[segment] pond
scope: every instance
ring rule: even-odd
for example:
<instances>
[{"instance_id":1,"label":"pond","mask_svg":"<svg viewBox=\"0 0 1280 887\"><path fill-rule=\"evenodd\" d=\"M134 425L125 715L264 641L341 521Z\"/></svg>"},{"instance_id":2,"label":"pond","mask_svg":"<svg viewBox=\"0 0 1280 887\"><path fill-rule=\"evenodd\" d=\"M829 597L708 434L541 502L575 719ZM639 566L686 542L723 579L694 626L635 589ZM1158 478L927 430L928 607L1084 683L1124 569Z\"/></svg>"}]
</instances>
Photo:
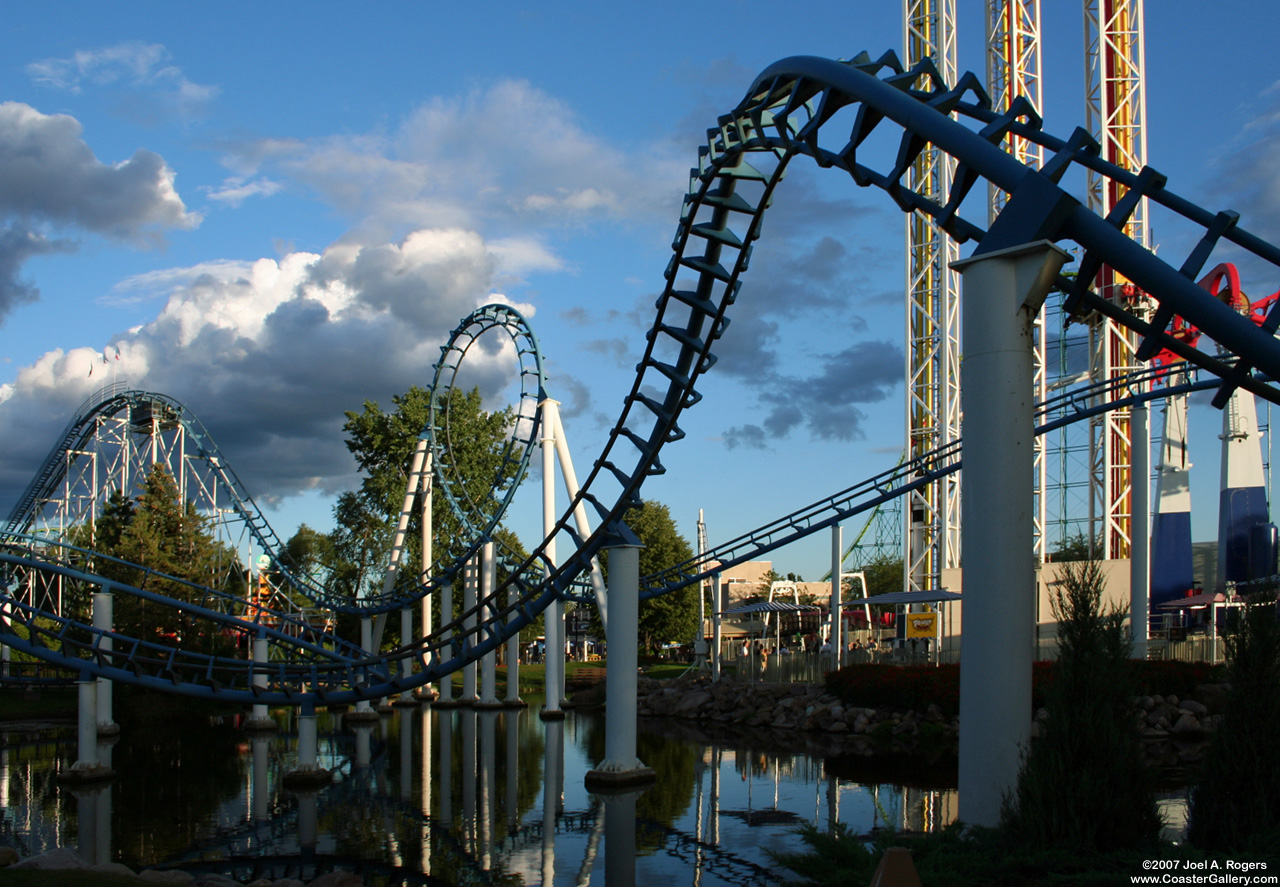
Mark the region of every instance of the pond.
<instances>
[{"instance_id":1,"label":"pond","mask_svg":"<svg viewBox=\"0 0 1280 887\"><path fill-rule=\"evenodd\" d=\"M580 710L545 724L537 715L541 700L529 696L530 708L493 711L399 707L368 725L352 724L339 713L320 713L320 763L334 772L333 784L317 792L284 789L281 776L297 762L293 712L272 712L280 730L270 737L245 734L238 714L211 717L186 700L150 695L116 707L122 734L99 748L119 777L98 787L72 788L57 779L75 760L75 725L33 722L0 724L0 843L14 846L23 857L61 846L77 848L87 861L217 871L247 882L259 877L308 879L335 868L357 871L368 884L604 884L777 885L789 877L770 854L805 849L796 829L806 823L827 831L839 823L858 834L884 827L930 831L955 820L955 757L936 760L869 758L811 746L803 735L765 732L711 734L683 723L642 718L637 740L639 758L657 772L657 783L644 792L600 797L584 789L584 775L604 754L604 713Z\"/></svg>"}]
</instances>

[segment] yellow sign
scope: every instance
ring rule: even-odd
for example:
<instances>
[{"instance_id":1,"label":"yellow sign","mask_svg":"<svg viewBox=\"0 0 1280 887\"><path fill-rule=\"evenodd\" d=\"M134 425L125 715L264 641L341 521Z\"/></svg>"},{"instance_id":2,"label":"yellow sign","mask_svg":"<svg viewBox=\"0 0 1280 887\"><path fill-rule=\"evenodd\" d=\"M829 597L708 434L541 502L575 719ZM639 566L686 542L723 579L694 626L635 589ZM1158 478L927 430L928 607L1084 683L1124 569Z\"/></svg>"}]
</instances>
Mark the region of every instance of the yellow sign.
<instances>
[{"instance_id":1,"label":"yellow sign","mask_svg":"<svg viewBox=\"0 0 1280 887\"><path fill-rule=\"evenodd\" d=\"M937 634L937 625L938 615L935 611L928 613L906 613L907 626L906 635L907 639L918 638L935 638Z\"/></svg>"}]
</instances>

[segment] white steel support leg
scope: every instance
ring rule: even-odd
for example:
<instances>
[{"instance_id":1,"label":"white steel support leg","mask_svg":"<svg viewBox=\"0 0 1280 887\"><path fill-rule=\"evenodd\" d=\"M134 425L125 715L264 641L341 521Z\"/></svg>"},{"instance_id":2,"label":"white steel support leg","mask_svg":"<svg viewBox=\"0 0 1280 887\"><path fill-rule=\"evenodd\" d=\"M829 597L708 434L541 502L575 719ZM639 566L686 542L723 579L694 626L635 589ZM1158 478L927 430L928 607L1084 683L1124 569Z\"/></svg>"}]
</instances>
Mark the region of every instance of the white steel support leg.
<instances>
[{"instance_id":1,"label":"white steel support leg","mask_svg":"<svg viewBox=\"0 0 1280 887\"><path fill-rule=\"evenodd\" d=\"M639 581L639 547L635 545L619 545L610 548L609 596L612 613L607 633L606 716L605 760L586 774L586 786L593 791L630 787L650 782L656 778L654 771L639 761L636 754Z\"/></svg>"},{"instance_id":2,"label":"white steel support leg","mask_svg":"<svg viewBox=\"0 0 1280 887\"><path fill-rule=\"evenodd\" d=\"M420 500L421 508L421 578L424 583L430 579L433 562L432 468L432 453L426 452L424 459L423 471L420 479L422 495ZM421 601L421 613L422 635L424 639L429 638L433 631L432 595L424 595ZM422 695L433 695L431 684L426 684L421 689ZM446 623L450 620L448 613L442 610L442 622Z\"/></svg>"},{"instance_id":3,"label":"white steel support leg","mask_svg":"<svg viewBox=\"0 0 1280 887\"><path fill-rule=\"evenodd\" d=\"M474 558L464 568L463 611L467 614L462 622L467 644L474 645L477 639L475 630L477 626L477 591L479 566ZM458 702L463 705L473 705L477 700L477 677L476 664L473 660L464 666L462 695Z\"/></svg>"},{"instance_id":4,"label":"white steel support leg","mask_svg":"<svg viewBox=\"0 0 1280 887\"><path fill-rule=\"evenodd\" d=\"M518 632L508 639L506 650L507 670L507 682L504 705L509 708L524 707L525 703L520 699L519 690L520 636ZM507 602L509 606L514 605L518 598L518 592L515 584L509 584L508 589L508 595Z\"/></svg>"},{"instance_id":5,"label":"white steel support leg","mask_svg":"<svg viewBox=\"0 0 1280 887\"><path fill-rule=\"evenodd\" d=\"M297 732L297 764L296 768L284 774L283 781L286 786L297 787L317 786L328 783L331 778L330 772L319 765L318 756L318 728L314 705L304 704L300 709L296 718ZM300 793L299 824L300 843L308 843L304 836L302 796ZM313 845L315 840L313 835L309 840Z\"/></svg>"},{"instance_id":6,"label":"white steel support leg","mask_svg":"<svg viewBox=\"0 0 1280 887\"><path fill-rule=\"evenodd\" d=\"M401 608L400 616L401 620L401 638L400 642L402 647L409 647L413 642L413 615L412 608ZM406 656L401 662L401 676L407 679L411 675L412 669L412 660Z\"/></svg>"},{"instance_id":7,"label":"white steel support leg","mask_svg":"<svg viewBox=\"0 0 1280 887\"><path fill-rule=\"evenodd\" d=\"M86 674L77 681L78 695L78 716L77 759L72 768L73 774L89 776L100 769L97 753L97 706L98 692L96 680Z\"/></svg>"},{"instance_id":8,"label":"white steel support leg","mask_svg":"<svg viewBox=\"0 0 1280 887\"><path fill-rule=\"evenodd\" d=\"M254 687L265 689L268 685L268 663L269 649L268 642L265 636L260 635L252 640L252 658L254 665L252 681ZM270 717L267 705L263 704L254 704L250 719L245 726L247 730L274 730L277 726Z\"/></svg>"},{"instance_id":9,"label":"white steel support leg","mask_svg":"<svg viewBox=\"0 0 1280 887\"><path fill-rule=\"evenodd\" d=\"M721 674L722 613L723 607L721 595L721 575L717 573L712 577L713 599L712 632L712 656L711 665L713 681L719 681Z\"/></svg>"},{"instance_id":10,"label":"white steel support leg","mask_svg":"<svg viewBox=\"0 0 1280 887\"><path fill-rule=\"evenodd\" d=\"M1146 660L1149 628L1150 590L1150 510L1149 506L1150 464L1149 410L1145 402L1133 406L1131 412L1132 467L1131 486L1132 513L1131 518L1131 593L1130 608L1132 639L1132 659Z\"/></svg>"},{"instance_id":11,"label":"white steel support leg","mask_svg":"<svg viewBox=\"0 0 1280 887\"><path fill-rule=\"evenodd\" d=\"M368 654L372 654L373 640L373 621L371 617L365 616L360 619L361 633L361 649ZM369 720L376 719L378 713L373 710L370 700L363 699L358 701L353 712L348 715L348 720Z\"/></svg>"},{"instance_id":12,"label":"white steel support leg","mask_svg":"<svg viewBox=\"0 0 1280 887\"><path fill-rule=\"evenodd\" d=\"M453 588L452 583L446 583L441 588L441 625L449 625L453 620ZM452 674L443 677L439 684L439 704L449 706L454 704ZM445 642L453 637L453 629L448 629L443 632ZM442 655L446 659L451 655L447 646Z\"/></svg>"},{"instance_id":13,"label":"white steel support leg","mask_svg":"<svg viewBox=\"0 0 1280 887\"><path fill-rule=\"evenodd\" d=\"M112 639L110 633L113 629L113 595L109 592L95 592L93 596L92 611L93 628L106 632L99 642L99 648L108 655L112 650ZM98 734L113 735L119 733L120 727L113 721L113 682L109 679L100 676L96 679L97 687L97 702L96 706L97 730Z\"/></svg>"},{"instance_id":14,"label":"white steel support leg","mask_svg":"<svg viewBox=\"0 0 1280 887\"><path fill-rule=\"evenodd\" d=\"M556 401L546 399L545 404L544 418L554 424L553 434L557 454L568 497L572 501L580 491ZM608 626L608 605L607 590L598 563L593 558L590 580L593 587L602 624L607 634ZM587 538L591 533L584 504L580 500L575 506L573 512L576 530L583 539Z\"/></svg>"},{"instance_id":15,"label":"white steel support leg","mask_svg":"<svg viewBox=\"0 0 1280 887\"><path fill-rule=\"evenodd\" d=\"M544 664L545 704L542 719L559 719L565 716L562 707L565 669L563 628L564 624L563 602L557 599L544 612ZM559 424L556 402L548 399L543 401L541 450L543 483L543 529L546 542L546 557L545 574L549 577L556 564L556 541L552 536L556 522L554 465Z\"/></svg>"},{"instance_id":16,"label":"white steel support leg","mask_svg":"<svg viewBox=\"0 0 1280 887\"><path fill-rule=\"evenodd\" d=\"M1033 321L1068 254L1046 241L994 252L956 263L964 279L964 359L962 383L964 425L962 460L964 629L960 693L959 780L960 818L971 824L994 827L999 821L1002 797L1015 786L1020 755L1029 736L1031 720L1031 667L1035 646L1034 495L1034 458Z\"/></svg>"},{"instance_id":17,"label":"white steel support leg","mask_svg":"<svg viewBox=\"0 0 1280 887\"><path fill-rule=\"evenodd\" d=\"M837 524L832 527L831 546L832 570L830 608L830 640L836 670L841 667L843 646L842 627L842 556L843 552L842 541L842 527Z\"/></svg>"},{"instance_id":18,"label":"white steel support leg","mask_svg":"<svg viewBox=\"0 0 1280 887\"><path fill-rule=\"evenodd\" d=\"M482 545L480 555L480 587L479 598L482 603L481 611L482 623L488 625L496 615L496 607L493 599L495 586L496 568L494 542L488 541ZM496 647L481 658L481 694L477 706L485 708L494 708L502 706L496 695L496 671L497 649Z\"/></svg>"}]
</instances>

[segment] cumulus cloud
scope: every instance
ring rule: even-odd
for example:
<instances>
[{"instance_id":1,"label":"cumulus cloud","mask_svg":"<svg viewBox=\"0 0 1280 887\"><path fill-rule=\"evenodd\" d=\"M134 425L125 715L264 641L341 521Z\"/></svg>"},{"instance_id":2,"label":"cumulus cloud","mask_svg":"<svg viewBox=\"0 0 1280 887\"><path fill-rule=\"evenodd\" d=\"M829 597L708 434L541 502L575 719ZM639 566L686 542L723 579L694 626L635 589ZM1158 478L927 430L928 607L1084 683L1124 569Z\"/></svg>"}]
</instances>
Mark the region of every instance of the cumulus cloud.
<instances>
[{"instance_id":1,"label":"cumulus cloud","mask_svg":"<svg viewBox=\"0 0 1280 887\"><path fill-rule=\"evenodd\" d=\"M163 45L130 41L107 47L76 51L68 58L50 58L27 64L26 72L36 84L78 94L86 88L126 87L151 97L151 101L134 102L123 108L136 117L153 118L169 113L190 116L201 112L220 92L219 87L194 83L176 66L170 63L171 55Z\"/></svg>"},{"instance_id":2,"label":"cumulus cloud","mask_svg":"<svg viewBox=\"0 0 1280 887\"><path fill-rule=\"evenodd\" d=\"M46 228L78 229L140 245L158 241L161 230L195 228L201 217L188 211L173 186L174 175L160 156L141 149L128 160L111 166L99 161L81 136L80 122L67 115L46 115L23 103L0 102L0 218L9 220L0 233L0 320L16 305L37 299L38 290L20 278L21 266L32 256L75 248L71 240L50 238Z\"/></svg>"},{"instance_id":3,"label":"cumulus cloud","mask_svg":"<svg viewBox=\"0 0 1280 887\"><path fill-rule=\"evenodd\" d=\"M764 417L760 423L745 424L726 430L722 436L729 447L765 448L770 441L784 438L805 427L814 438L832 440L856 440L865 437L863 426L866 415L857 405L882 401L902 383L905 356L900 345L884 340L872 340L855 344L840 352L822 356L819 372L807 377L794 377L776 373L764 376L760 384Z\"/></svg>"},{"instance_id":4,"label":"cumulus cloud","mask_svg":"<svg viewBox=\"0 0 1280 887\"><path fill-rule=\"evenodd\" d=\"M529 224L575 225L602 219L651 221L675 218L689 162L688 149L627 151L586 131L568 105L523 81L506 80L455 97L434 99L421 105L390 132L337 136L308 140L265 139L231 147L226 163L245 177L275 169L311 187L339 209L385 226L474 227L497 220L519 228Z\"/></svg>"},{"instance_id":5,"label":"cumulus cloud","mask_svg":"<svg viewBox=\"0 0 1280 887\"><path fill-rule=\"evenodd\" d=\"M165 300L155 319L109 340L109 365L102 366L102 350L88 347L51 351L18 372L16 381L0 390L0 445L8 455L0 469L0 498L12 500L28 480L69 415L113 370L134 387L166 393L184 402L212 432L224 454L255 496L269 502L307 489L338 490L352 484L355 470L340 434L345 410L359 410L366 398L384 404L413 384L429 385L440 346L460 319L484 301L507 301L488 287L502 266L473 231L416 231L397 243L364 245L339 242L320 253L297 252L250 262L218 262L138 276L116 288L121 297ZM485 396L496 397L513 376L515 361L510 347L477 348L468 357L465 385L478 385Z\"/></svg>"}]
</instances>

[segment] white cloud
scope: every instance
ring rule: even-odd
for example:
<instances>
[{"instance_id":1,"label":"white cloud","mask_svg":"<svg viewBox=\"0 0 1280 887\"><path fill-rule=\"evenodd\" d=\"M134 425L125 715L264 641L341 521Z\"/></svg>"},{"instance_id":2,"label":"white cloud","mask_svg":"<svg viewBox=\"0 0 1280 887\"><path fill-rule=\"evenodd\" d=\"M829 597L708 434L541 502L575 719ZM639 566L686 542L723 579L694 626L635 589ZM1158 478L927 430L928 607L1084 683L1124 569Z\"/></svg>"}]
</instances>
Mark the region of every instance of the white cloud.
<instances>
[{"instance_id":1,"label":"white cloud","mask_svg":"<svg viewBox=\"0 0 1280 887\"><path fill-rule=\"evenodd\" d=\"M0 447L8 454L0 467L0 499L11 500L27 482L73 410L112 374L138 388L166 393L187 404L214 436L220 448L254 495L268 501L307 489L336 490L352 484L355 470L340 434L345 410L358 410L367 398L384 403L414 384L429 385L440 346L462 318L485 301L511 301L491 291L492 278L503 271L502 262L478 234L460 229L418 230L396 243L336 243L320 253L297 252L250 262L216 262L152 272L123 281L112 291L115 298L164 298L164 306L153 320L108 340L104 350L90 347L52 350L19 371L12 385L0 391ZM486 398L497 398L512 378L515 362L511 347L478 348L468 355L465 382L479 387ZM532 305L516 305L528 317Z\"/></svg>"},{"instance_id":2,"label":"white cloud","mask_svg":"<svg viewBox=\"0 0 1280 887\"><path fill-rule=\"evenodd\" d=\"M241 176L234 176L225 180L219 188L207 187L202 188L210 199L231 207L239 207L248 197L258 196L267 197L279 192L283 187L283 183L262 177L249 179Z\"/></svg>"},{"instance_id":3,"label":"white cloud","mask_svg":"<svg viewBox=\"0 0 1280 887\"><path fill-rule=\"evenodd\" d=\"M50 58L27 64L26 72L37 84L74 93L81 93L86 85L99 88L120 85L152 92L164 109L186 116L198 113L221 92L216 86L198 84L187 78L180 68L167 63L172 55L163 45L130 41L103 48L77 51L67 58Z\"/></svg>"},{"instance_id":4,"label":"white cloud","mask_svg":"<svg viewBox=\"0 0 1280 887\"><path fill-rule=\"evenodd\" d=\"M367 224L394 227L478 227L495 222L515 225L578 224L597 219L664 221L675 219L688 169L688 151L614 145L583 128L568 105L523 81L503 81L458 97L433 99L418 107L393 132L331 137L306 141L272 139L236 147L226 163L246 177L265 169L278 170L317 190L328 201Z\"/></svg>"},{"instance_id":5,"label":"white cloud","mask_svg":"<svg viewBox=\"0 0 1280 887\"><path fill-rule=\"evenodd\" d=\"M161 156L140 149L128 160L110 166L99 161L83 138L80 123L68 114L46 115L23 103L0 102L0 320L15 305L37 299L37 288L21 279L21 267L30 256L74 249L74 241L50 238L40 227L79 229L140 245L156 243L165 229L192 229L201 222L200 214L189 212L174 188L174 175Z\"/></svg>"}]
</instances>

